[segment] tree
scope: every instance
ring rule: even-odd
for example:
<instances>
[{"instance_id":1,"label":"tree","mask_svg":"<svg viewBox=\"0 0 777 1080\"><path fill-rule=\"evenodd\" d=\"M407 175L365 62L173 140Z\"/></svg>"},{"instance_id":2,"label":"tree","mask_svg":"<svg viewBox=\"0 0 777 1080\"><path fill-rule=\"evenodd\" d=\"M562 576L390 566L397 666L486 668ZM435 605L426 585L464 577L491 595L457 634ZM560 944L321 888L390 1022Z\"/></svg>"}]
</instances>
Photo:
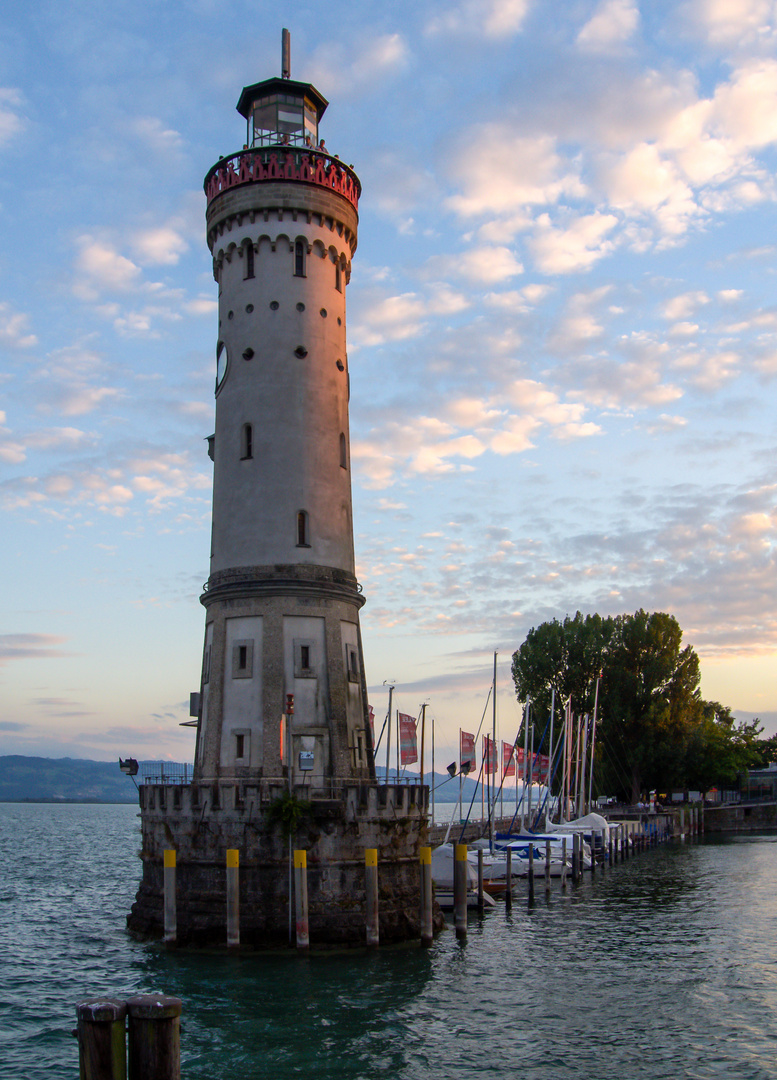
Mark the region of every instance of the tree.
<instances>
[{"instance_id":1,"label":"tree","mask_svg":"<svg viewBox=\"0 0 777 1080\"><path fill-rule=\"evenodd\" d=\"M614 620L595 615L584 616L578 611L574 618L566 617L563 622L552 620L530 630L525 641L513 655L512 672L518 698L523 701L531 700L535 727L540 736L549 715L553 689L557 709L561 710L563 702L572 697L577 712L593 712L596 681L601 672L606 652L614 628Z\"/></svg>"},{"instance_id":2,"label":"tree","mask_svg":"<svg viewBox=\"0 0 777 1080\"><path fill-rule=\"evenodd\" d=\"M698 719L700 670L698 656L690 646L682 647L682 631L675 617L662 612L648 613L641 609L634 614L617 617L607 653L600 695L602 737L619 751L630 772L632 801L637 801L643 791L668 787L681 782L687 743Z\"/></svg>"},{"instance_id":3,"label":"tree","mask_svg":"<svg viewBox=\"0 0 777 1080\"><path fill-rule=\"evenodd\" d=\"M690 646L682 647L682 631L674 616L658 612L639 611L609 619L597 615L568 617L560 624L556 619L532 629L513 657L513 675L519 700L530 698L544 725L554 687L558 704L570 697L575 714L592 713L597 679L601 675L598 708L598 762L609 761L608 790L625 793L628 786L632 800L637 802L642 790L669 786L682 780L690 734L699 726L699 658Z\"/></svg>"},{"instance_id":4,"label":"tree","mask_svg":"<svg viewBox=\"0 0 777 1080\"><path fill-rule=\"evenodd\" d=\"M700 707L698 724L688 743L685 769L687 786L697 788L704 793L714 786L733 783L739 774L759 760L758 741L757 736L763 731L758 720L737 723L729 708L715 702L702 701Z\"/></svg>"}]
</instances>

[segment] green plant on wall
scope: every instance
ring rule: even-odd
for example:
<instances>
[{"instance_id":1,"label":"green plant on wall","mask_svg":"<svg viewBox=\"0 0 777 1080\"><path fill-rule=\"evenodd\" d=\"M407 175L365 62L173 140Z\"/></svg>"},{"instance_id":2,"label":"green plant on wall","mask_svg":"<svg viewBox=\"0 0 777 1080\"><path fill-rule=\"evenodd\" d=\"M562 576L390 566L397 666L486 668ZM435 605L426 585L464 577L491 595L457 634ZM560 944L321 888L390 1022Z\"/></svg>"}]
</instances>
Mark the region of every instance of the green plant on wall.
<instances>
[{"instance_id":1,"label":"green plant on wall","mask_svg":"<svg viewBox=\"0 0 777 1080\"><path fill-rule=\"evenodd\" d=\"M301 800L287 792L273 800L267 808L267 819L270 824L280 824L284 837L288 838L296 833L302 822L310 815L311 809L310 801Z\"/></svg>"}]
</instances>

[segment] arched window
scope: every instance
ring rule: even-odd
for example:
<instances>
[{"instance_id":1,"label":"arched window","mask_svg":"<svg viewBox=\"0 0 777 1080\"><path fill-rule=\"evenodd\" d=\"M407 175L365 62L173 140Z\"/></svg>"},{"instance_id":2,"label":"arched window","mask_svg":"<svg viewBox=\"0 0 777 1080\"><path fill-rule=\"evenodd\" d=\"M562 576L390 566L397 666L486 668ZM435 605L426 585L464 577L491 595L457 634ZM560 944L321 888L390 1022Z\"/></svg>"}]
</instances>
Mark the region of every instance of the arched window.
<instances>
[{"instance_id":1,"label":"arched window","mask_svg":"<svg viewBox=\"0 0 777 1080\"><path fill-rule=\"evenodd\" d=\"M295 242L294 255L294 276L305 277L305 245L303 241L299 240Z\"/></svg>"},{"instance_id":2,"label":"arched window","mask_svg":"<svg viewBox=\"0 0 777 1080\"><path fill-rule=\"evenodd\" d=\"M297 547L310 547L309 537L308 516L307 511L298 511L296 518L297 542Z\"/></svg>"},{"instance_id":3,"label":"arched window","mask_svg":"<svg viewBox=\"0 0 777 1080\"><path fill-rule=\"evenodd\" d=\"M248 241L245 245L245 264L244 279L253 279L255 275L254 272L254 251L253 244Z\"/></svg>"},{"instance_id":4,"label":"arched window","mask_svg":"<svg viewBox=\"0 0 777 1080\"><path fill-rule=\"evenodd\" d=\"M344 433L340 433L339 439L340 451L340 467L347 470L347 457L346 438Z\"/></svg>"},{"instance_id":5,"label":"arched window","mask_svg":"<svg viewBox=\"0 0 777 1080\"><path fill-rule=\"evenodd\" d=\"M253 432L251 424L244 424L241 433L241 460L251 459L253 456Z\"/></svg>"}]
</instances>

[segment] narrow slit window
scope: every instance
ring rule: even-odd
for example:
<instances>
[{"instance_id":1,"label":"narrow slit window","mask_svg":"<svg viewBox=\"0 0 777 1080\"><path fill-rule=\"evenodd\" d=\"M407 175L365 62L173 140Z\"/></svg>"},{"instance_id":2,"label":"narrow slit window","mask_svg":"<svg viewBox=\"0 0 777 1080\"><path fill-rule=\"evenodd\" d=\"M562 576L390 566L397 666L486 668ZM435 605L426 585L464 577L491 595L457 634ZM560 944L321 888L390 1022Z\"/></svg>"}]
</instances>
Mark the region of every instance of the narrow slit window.
<instances>
[{"instance_id":1,"label":"narrow slit window","mask_svg":"<svg viewBox=\"0 0 777 1080\"><path fill-rule=\"evenodd\" d=\"M344 433L340 433L339 439L340 459L340 467L347 470L347 455L346 438Z\"/></svg>"},{"instance_id":2,"label":"narrow slit window","mask_svg":"<svg viewBox=\"0 0 777 1080\"><path fill-rule=\"evenodd\" d=\"M247 243L245 247L245 268L244 279L253 279L255 275L254 270L254 251L253 244Z\"/></svg>"},{"instance_id":3,"label":"narrow slit window","mask_svg":"<svg viewBox=\"0 0 777 1080\"><path fill-rule=\"evenodd\" d=\"M297 240L295 244L294 255L294 275L300 277L305 277L305 242Z\"/></svg>"},{"instance_id":4,"label":"narrow slit window","mask_svg":"<svg viewBox=\"0 0 777 1080\"><path fill-rule=\"evenodd\" d=\"M342 292L342 272L340 263L336 261L335 266L335 286L338 292Z\"/></svg>"},{"instance_id":5,"label":"narrow slit window","mask_svg":"<svg viewBox=\"0 0 777 1080\"><path fill-rule=\"evenodd\" d=\"M310 645L300 645L300 666L306 670L310 668Z\"/></svg>"},{"instance_id":6,"label":"narrow slit window","mask_svg":"<svg viewBox=\"0 0 777 1080\"><path fill-rule=\"evenodd\" d=\"M241 461L253 458L253 430L251 424L245 424L242 429L241 438Z\"/></svg>"},{"instance_id":7,"label":"narrow slit window","mask_svg":"<svg viewBox=\"0 0 777 1080\"><path fill-rule=\"evenodd\" d=\"M297 529L297 546L304 547L310 546L309 539L308 516L307 512L300 510L297 514L297 519L296 523Z\"/></svg>"},{"instance_id":8,"label":"narrow slit window","mask_svg":"<svg viewBox=\"0 0 777 1080\"><path fill-rule=\"evenodd\" d=\"M245 734L236 734L236 758L240 759L244 758L245 746Z\"/></svg>"},{"instance_id":9,"label":"narrow slit window","mask_svg":"<svg viewBox=\"0 0 777 1080\"><path fill-rule=\"evenodd\" d=\"M238 647L238 669L241 671L245 671L247 667L248 650L247 647L242 645Z\"/></svg>"}]
</instances>

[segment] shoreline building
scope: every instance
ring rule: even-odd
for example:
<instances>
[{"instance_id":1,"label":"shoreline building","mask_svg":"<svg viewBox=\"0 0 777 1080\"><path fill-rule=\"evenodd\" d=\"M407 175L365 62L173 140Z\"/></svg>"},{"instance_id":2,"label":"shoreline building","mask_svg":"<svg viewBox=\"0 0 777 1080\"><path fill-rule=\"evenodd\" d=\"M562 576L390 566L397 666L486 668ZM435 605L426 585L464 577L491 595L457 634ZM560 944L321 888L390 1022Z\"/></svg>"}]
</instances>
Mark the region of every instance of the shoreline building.
<instances>
[{"instance_id":1,"label":"shoreline building","mask_svg":"<svg viewBox=\"0 0 777 1080\"><path fill-rule=\"evenodd\" d=\"M140 787L143 877L127 926L141 936L162 934L164 858L176 863L177 941L199 943L225 941L226 851L239 861L240 942L260 946L288 941L292 892L289 862L292 847L306 850L311 943L358 944L364 943L365 849L378 849L381 941L401 940L419 936L419 843L425 834L428 789L419 785L377 783L359 621L364 595L355 575L348 410L350 387L346 341L346 293L357 243L360 182L355 172L326 151L318 127L328 103L312 84L291 81L285 31L283 75L243 88L237 107L246 124L243 150L219 160L205 176L207 238L219 293L214 433L207 442L214 469L210 574L201 601L207 611L201 687L191 698L197 742L192 784L146 783Z\"/></svg>"}]
</instances>

